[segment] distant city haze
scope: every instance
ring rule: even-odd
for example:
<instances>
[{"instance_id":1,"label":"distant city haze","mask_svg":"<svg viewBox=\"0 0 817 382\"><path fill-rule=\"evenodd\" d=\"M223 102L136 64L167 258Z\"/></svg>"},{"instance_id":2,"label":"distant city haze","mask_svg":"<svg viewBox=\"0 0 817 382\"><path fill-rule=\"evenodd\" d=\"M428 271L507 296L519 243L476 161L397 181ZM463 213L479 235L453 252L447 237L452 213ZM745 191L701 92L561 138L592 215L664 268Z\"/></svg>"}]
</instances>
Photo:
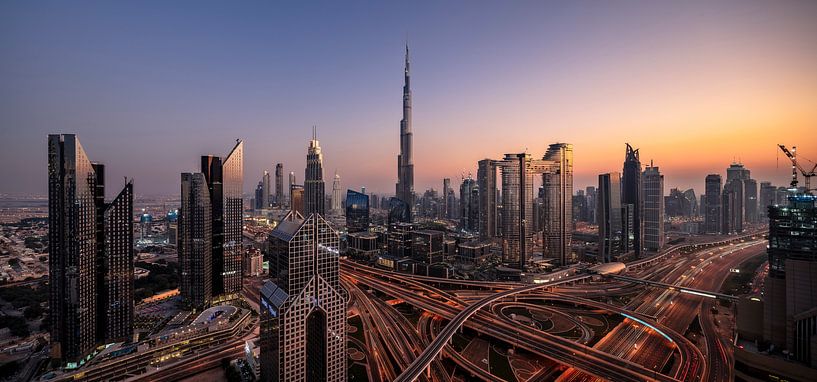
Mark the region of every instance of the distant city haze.
<instances>
[{"instance_id":1,"label":"distant city haze","mask_svg":"<svg viewBox=\"0 0 817 382\"><path fill-rule=\"evenodd\" d=\"M245 193L250 194L266 170L273 172L278 161L303 180L312 125L316 125L327 176L338 171L343 187L393 195L397 178L405 42L411 47L412 118L415 192L442 188L443 177L476 176L478 160L526 150L540 159L551 142L574 144L575 190L597 184L598 173L621 171L627 141L640 150L642 165L653 161L665 176L665 189L694 187L701 195L706 174L723 173L733 159L742 161L756 180L788 185L791 165L775 145L797 146L800 155L817 161L817 2L764 1L660 2L545 2L515 3L437 2L373 4L338 2L278 5L267 2L87 2L55 3L3 0L0 13L0 193L47 193L47 133L76 133L91 158L107 164L110 192L117 189L117 179L133 178L135 195L179 194L180 172L197 171L200 154L227 155L238 137L245 141Z\"/></svg>"}]
</instances>

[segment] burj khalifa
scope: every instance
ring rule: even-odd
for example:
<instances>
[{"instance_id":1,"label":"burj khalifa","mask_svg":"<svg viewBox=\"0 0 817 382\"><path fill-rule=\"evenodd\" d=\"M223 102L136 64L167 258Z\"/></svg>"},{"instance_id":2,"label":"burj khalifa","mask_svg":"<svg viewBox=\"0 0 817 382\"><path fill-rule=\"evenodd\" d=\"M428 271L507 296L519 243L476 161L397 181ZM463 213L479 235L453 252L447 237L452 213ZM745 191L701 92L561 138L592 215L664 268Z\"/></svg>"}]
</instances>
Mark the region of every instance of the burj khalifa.
<instances>
[{"instance_id":1,"label":"burj khalifa","mask_svg":"<svg viewBox=\"0 0 817 382\"><path fill-rule=\"evenodd\" d=\"M412 139L413 135L411 127L411 96L410 83L409 50L408 45L406 45L405 65L403 95L403 117L400 123L400 153L398 156L398 181L396 185L396 197L402 201L407 205L409 222L414 217L412 212L414 201L414 177L412 153Z\"/></svg>"}]
</instances>

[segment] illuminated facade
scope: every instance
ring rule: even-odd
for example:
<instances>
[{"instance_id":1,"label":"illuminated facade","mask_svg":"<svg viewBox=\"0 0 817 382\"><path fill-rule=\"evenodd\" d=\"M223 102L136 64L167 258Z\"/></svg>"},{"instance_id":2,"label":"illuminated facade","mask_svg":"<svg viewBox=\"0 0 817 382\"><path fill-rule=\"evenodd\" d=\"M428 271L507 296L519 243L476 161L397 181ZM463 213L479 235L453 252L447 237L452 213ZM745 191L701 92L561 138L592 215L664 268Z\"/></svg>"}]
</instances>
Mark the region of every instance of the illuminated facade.
<instances>
[{"instance_id":1,"label":"illuminated facade","mask_svg":"<svg viewBox=\"0 0 817 382\"><path fill-rule=\"evenodd\" d=\"M346 306L348 299L346 292L339 286L339 236L319 214L313 214L304 219L292 214L281 222L270 235L271 261L271 276L277 277L275 281L267 280L261 290L261 360L263 381L320 381L341 382L346 380L347 359L346 348Z\"/></svg>"},{"instance_id":2,"label":"illuminated facade","mask_svg":"<svg viewBox=\"0 0 817 382\"><path fill-rule=\"evenodd\" d=\"M817 196L800 194L790 196L788 205L768 207L769 225L769 242L768 247L769 271L765 281L764 324L764 339L779 348L788 350L796 359L817 368L817 350L814 339L817 333L817 265Z\"/></svg>"},{"instance_id":3,"label":"illuminated facade","mask_svg":"<svg viewBox=\"0 0 817 382\"><path fill-rule=\"evenodd\" d=\"M316 137L315 129L313 127L313 136L309 144L307 156L307 165L305 170L304 187L304 215L315 213L325 215L325 183L323 179L323 159L320 145Z\"/></svg>"}]
</instances>

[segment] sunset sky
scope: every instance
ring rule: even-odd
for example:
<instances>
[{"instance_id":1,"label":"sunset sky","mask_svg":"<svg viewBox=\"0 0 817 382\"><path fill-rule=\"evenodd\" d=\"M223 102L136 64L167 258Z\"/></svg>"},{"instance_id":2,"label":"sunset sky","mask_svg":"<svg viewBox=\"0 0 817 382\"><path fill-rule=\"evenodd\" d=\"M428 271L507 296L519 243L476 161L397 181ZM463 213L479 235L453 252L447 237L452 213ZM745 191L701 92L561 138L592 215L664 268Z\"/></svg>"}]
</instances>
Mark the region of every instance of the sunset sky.
<instances>
[{"instance_id":1,"label":"sunset sky","mask_svg":"<svg viewBox=\"0 0 817 382\"><path fill-rule=\"evenodd\" d=\"M137 194L178 194L180 172L196 170L200 154L226 155L237 137L245 140L245 190L250 193L266 168L273 172L276 161L303 180L307 145L314 124L324 153L325 179L338 172L345 187L393 194L399 138L404 42L411 46L416 192L441 188L443 176L459 180L461 174L476 173L476 160L525 150L540 157L551 142L574 143L576 189L596 184L599 172L621 171L626 141L641 149L642 164L653 160L665 175L665 193L673 187L702 189L706 173L724 173L731 161L740 159L758 180L787 186L790 175L789 161L777 152L777 142L797 147L802 156L817 160L817 1L630 1L358 2L294 3L203 1L74 2L4 1L0 3L0 193L46 193L46 134L76 132L92 160L106 162L109 180L133 176Z\"/></svg>"}]
</instances>

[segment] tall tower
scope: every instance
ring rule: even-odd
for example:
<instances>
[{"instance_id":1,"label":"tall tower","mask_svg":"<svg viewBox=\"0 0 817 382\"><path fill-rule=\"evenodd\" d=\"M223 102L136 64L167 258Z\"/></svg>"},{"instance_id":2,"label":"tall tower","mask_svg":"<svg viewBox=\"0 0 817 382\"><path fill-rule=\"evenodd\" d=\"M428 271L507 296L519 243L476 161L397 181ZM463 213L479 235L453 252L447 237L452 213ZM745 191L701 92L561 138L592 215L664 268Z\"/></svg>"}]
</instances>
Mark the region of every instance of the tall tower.
<instances>
[{"instance_id":1,"label":"tall tower","mask_svg":"<svg viewBox=\"0 0 817 382\"><path fill-rule=\"evenodd\" d=\"M413 215L412 210L414 202L414 178L412 152L412 139L413 135L411 125L411 97L410 82L409 49L407 44L406 47L403 95L403 117L400 123L400 153L398 156L398 181L396 185L396 197L404 202L408 207L409 222L413 219Z\"/></svg>"},{"instance_id":2,"label":"tall tower","mask_svg":"<svg viewBox=\"0 0 817 382\"><path fill-rule=\"evenodd\" d=\"M278 206L281 207L284 205L283 178L283 167L282 163L276 164L275 177L275 201Z\"/></svg>"},{"instance_id":3,"label":"tall tower","mask_svg":"<svg viewBox=\"0 0 817 382\"><path fill-rule=\"evenodd\" d=\"M704 232L710 234L715 234L721 232L722 205L721 207L722 177L718 174L708 174L705 179L705 187L704 204L702 207L704 211Z\"/></svg>"},{"instance_id":4,"label":"tall tower","mask_svg":"<svg viewBox=\"0 0 817 382\"><path fill-rule=\"evenodd\" d=\"M266 209L270 207L271 203L271 198L270 200L271 192L271 177L268 171L265 170L263 174L262 183L262 208Z\"/></svg>"},{"instance_id":5,"label":"tall tower","mask_svg":"<svg viewBox=\"0 0 817 382\"><path fill-rule=\"evenodd\" d=\"M313 381L346 382L346 308L348 297L339 282L339 235L319 214L310 214L305 220L293 213L283 220L269 235L270 261L270 275L277 278L275 282L267 280L261 289L260 345L261 381L275 381L290 382Z\"/></svg>"},{"instance_id":6,"label":"tall tower","mask_svg":"<svg viewBox=\"0 0 817 382\"><path fill-rule=\"evenodd\" d=\"M479 189L479 228L480 238L487 239L497 236L497 186L496 165L494 160L488 159L483 159L478 162L477 182Z\"/></svg>"},{"instance_id":7,"label":"tall tower","mask_svg":"<svg viewBox=\"0 0 817 382\"><path fill-rule=\"evenodd\" d=\"M178 253L180 272L181 273L179 287L181 295L186 304L197 309L203 309L211 304L212 298L213 239L212 224L213 224L211 202L207 181L202 173L181 173L181 205L178 218Z\"/></svg>"},{"instance_id":8,"label":"tall tower","mask_svg":"<svg viewBox=\"0 0 817 382\"><path fill-rule=\"evenodd\" d=\"M615 255L621 254L621 249L623 245L623 230L622 226L624 221L622 217L621 180L619 173L599 174L599 180L596 205L599 236L598 253L600 262L609 262L613 261Z\"/></svg>"},{"instance_id":9,"label":"tall tower","mask_svg":"<svg viewBox=\"0 0 817 382\"><path fill-rule=\"evenodd\" d=\"M335 174L333 184L331 204L331 210L333 214L338 215L342 215L342 203L341 188L340 177L336 172Z\"/></svg>"},{"instance_id":10,"label":"tall tower","mask_svg":"<svg viewBox=\"0 0 817 382\"><path fill-rule=\"evenodd\" d=\"M323 169L322 165L323 159L319 142L316 137L316 129L313 125L313 134L309 144L307 158L307 165L305 170L304 191L304 209L305 215L316 213L321 215L325 215L325 184L323 178Z\"/></svg>"},{"instance_id":11,"label":"tall tower","mask_svg":"<svg viewBox=\"0 0 817 382\"><path fill-rule=\"evenodd\" d=\"M644 202L643 215L644 237L643 242L645 251L657 252L664 246L664 203L663 188L664 178L657 166L652 166L652 162L645 169L642 175L643 179L643 194Z\"/></svg>"},{"instance_id":12,"label":"tall tower","mask_svg":"<svg viewBox=\"0 0 817 382\"><path fill-rule=\"evenodd\" d=\"M242 196L243 180L243 144L242 140L238 140L228 156L224 158L210 155L201 157L201 171L204 175L208 188L211 208L212 252L212 292L215 300L230 300L238 297L242 287L242 262L243 244L242 240L243 218L243 200Z\"/></svg>"},{"instance_id":13,"label":"tall tower","mask_svg":"<svg viewBox=\"0 0 817 382\"><path fill-rule=\"evenodd\" d=\"M622 207L629 210L626 215L627 217L627 223L624 227L625 231L624 243L626 251L633 250L635 254L636 258L640 258L642 249L642 229L641 218L643 207L641 176L642 171L639 156L639 150L633 148L630 144L626 144L626 151L622 177Z\"/></svg>"},{"instance_id":14,"label":"tall tower","mask_svg":"<svg viewBox=\"0 0 817 382\"><path fill-rule=\"evenodd\" d=\"M51 357L63 362L66 367L74 368L83 364L99 343L130 338L133 330L133 260L132 183L128 182L113 202L105 203L104 165L90 162L76 135L70 134L53 134L48 136L49 240L50 265L49 269Z\"/></svg>"},{"instance_id":15,"label":"tall tower","mask_svg":"<svg viewBox=\"0 0 817 382\"><path fill-rule=\"evenodd\" d=\"M546 255L559 259L561 265L566 265L571 250L573 211L572 201L573 189L573 151L572 144L566 143L556 143L550 145L543 158L544 165L542 186L545 194L543 199L544 211L542 218L543 233Z\"/></svg>"}]
</instances>

